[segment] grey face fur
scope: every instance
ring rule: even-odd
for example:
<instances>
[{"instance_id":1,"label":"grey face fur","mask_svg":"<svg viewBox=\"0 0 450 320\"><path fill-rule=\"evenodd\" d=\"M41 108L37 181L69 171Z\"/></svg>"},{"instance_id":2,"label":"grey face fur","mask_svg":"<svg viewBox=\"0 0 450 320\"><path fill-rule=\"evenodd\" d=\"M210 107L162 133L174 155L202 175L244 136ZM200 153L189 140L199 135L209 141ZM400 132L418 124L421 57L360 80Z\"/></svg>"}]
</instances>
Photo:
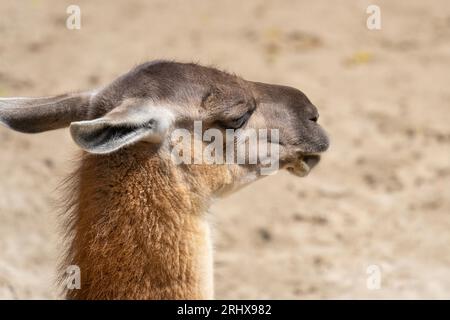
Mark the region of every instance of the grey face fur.
<instances>
[{"instance_id":1,"label":"grey face fur","mask_svg":"<svg viewBox=\"0 0 450 320\"><path fill-rule=\"evenodd\" d=\"M319 154L328 148L329 142L323 130L317 123L318 113L316 108L300 90L289 87L246 81L234 75L210 68L197 65L163 61L156 61L140 65L102 89L96 91L45 98L0 98L0 122L17 131L28 133L35 133L70 126L73 139L83 149L92 153L109 153L142 140L159 143L166 139L170 130L177 128L190 128L190 124L197 120L201 120L205 128L217 128L221 130L228 128L278 129L280 134L280 158L282 165L294 174L305 175L305 165L312 167L319 161Z\"/></svg>"}]
</instances>

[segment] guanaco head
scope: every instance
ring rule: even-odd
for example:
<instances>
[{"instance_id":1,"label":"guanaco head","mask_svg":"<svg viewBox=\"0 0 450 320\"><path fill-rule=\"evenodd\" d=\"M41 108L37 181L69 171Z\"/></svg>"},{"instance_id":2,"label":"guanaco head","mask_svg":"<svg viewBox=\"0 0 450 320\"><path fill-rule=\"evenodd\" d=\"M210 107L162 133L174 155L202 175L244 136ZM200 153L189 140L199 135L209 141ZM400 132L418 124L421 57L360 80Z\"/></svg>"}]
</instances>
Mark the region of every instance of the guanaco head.
<instances>
[{"instance_id":1,"label":"guanaco head","mask_svg":"<svg viewBox=\"0 0 450 320\"><path fill-rule=\"evenodd\" d=\"M285 168L295 175L304 176L320 159L319 154L327 149L329 144L328 138L317 122L319 116L316 108L302 92L294 88L248 81L231 74L212 68L197 65L163 61L156 61L140 65L103 88L93 91L41 98L0 98L0 122L12 129L27 133L36 133L70 126L70 131L74 141L87 153L108 155L121 149L126 150L137 144L152 144L152 150L170 155L172 160L185 168L191 165L203 168L207 165L223 168L232 178L229 184L250 182L261 175L266 167ZM239 159L240 150L246 154Z\"/></svg>"}]
</instances>

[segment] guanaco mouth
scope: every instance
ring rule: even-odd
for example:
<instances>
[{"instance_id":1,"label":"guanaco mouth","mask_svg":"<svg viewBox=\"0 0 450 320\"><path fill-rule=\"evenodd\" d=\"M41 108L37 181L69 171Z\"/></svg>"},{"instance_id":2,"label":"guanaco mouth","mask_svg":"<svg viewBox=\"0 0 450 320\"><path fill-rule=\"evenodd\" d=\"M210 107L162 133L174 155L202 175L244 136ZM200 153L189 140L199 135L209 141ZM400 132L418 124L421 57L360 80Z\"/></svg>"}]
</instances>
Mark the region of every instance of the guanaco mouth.
<instances>
[{"instance_id":1,"label":"guanaco mouth","mask_svg":"<svg viewBox=\"0 0 450 320\"><path fill-rule=\"evenodd\" d=\"M314 167L320 162L321 156L318 154L311 154L307 155L303 155L301 159L302 162L306 163L310 170Z\"/></svg>"},{"instance_id":2,"label":"guanaco mouth","mask_svg":"<svg viewBox=\"0 0 450 320\"><path fill-rule=\"evenodd\" d=\"M321 157L319 154L301 154L297 160L289 164L285 167L289 172L297 176L303 177L307 175L320 161Z\"/></svg>"}]
</instances>

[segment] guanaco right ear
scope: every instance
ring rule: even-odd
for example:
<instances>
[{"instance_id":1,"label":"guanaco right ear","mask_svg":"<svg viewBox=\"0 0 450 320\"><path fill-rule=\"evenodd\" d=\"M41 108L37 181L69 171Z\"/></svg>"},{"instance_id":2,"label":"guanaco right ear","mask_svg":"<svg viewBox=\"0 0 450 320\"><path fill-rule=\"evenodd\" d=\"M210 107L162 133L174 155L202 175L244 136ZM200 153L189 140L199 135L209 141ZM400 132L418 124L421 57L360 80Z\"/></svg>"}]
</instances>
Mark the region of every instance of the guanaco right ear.
<instances>
[{"instance_id":1,"label":"guanaco right ear","mask_svg":"<svg viewBox=\"0 0 450 320\"><path fill-rule=\"evenodd\" d=\"M105 154L113 152L121 148L143 140L155 143L159 143L164 139L169 128L173 122L173 114L167 108L148 105L123 108L119 107L102 117L97 119L85 121L73 122L70 126L70 131L73 139L81 148L90 153L99 154Z\"/></svg>"},{"instance_id":2,"label":"guanaco right ear","mask_svg":"<svg viewBox=\"0 0 450 320\"><path fill-rule=\"evenodd\" d=\"M71 122L83 120L88 118L90 104L90 100L95 93L89 92L81 92L56 96L37 98L16 97L8 98L0 98L0 123L13 130L25 133L37 133L67 127Z\"/></svg>"}]
</instances>

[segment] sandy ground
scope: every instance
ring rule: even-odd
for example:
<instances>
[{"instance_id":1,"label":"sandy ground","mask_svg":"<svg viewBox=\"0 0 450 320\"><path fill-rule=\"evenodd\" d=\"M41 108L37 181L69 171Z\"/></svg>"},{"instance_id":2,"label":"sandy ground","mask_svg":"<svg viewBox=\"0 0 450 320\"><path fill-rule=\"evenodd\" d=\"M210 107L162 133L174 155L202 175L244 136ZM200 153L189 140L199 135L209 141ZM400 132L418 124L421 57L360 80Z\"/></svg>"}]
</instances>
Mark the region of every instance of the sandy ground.
<instances>
[{"instance_id":1,"label":"sandy ground","mask_svg":"<svg viewBox=\"0 0 450 320\"><path fill-rule=\"evenodd\" d=\"M12 1L0 0L0 96L40 96L92 88L108 82L138 63L153 59L166 58L216 65L251 80L290 85L303 90L320 109L320 121L330 134L332 146L320 165L308 178L302 179L283 173L265 179L214 205L216 297L224 298L450 298L450 71L450 6L448 1L376 1L382 12L382 29L370 32L366 27L368 1L347 1L334 5L327 1L80 1ZM0 298L58 298L53 282L60 245L57 224L58 184L71 169L77 151L66 130L31 136L0 129ZM65 29L66 7L75 2L82 8L82 30ZM376 291L367 287L369 265L381 269L381 287Z\"/></svg>"}]
</instances>

